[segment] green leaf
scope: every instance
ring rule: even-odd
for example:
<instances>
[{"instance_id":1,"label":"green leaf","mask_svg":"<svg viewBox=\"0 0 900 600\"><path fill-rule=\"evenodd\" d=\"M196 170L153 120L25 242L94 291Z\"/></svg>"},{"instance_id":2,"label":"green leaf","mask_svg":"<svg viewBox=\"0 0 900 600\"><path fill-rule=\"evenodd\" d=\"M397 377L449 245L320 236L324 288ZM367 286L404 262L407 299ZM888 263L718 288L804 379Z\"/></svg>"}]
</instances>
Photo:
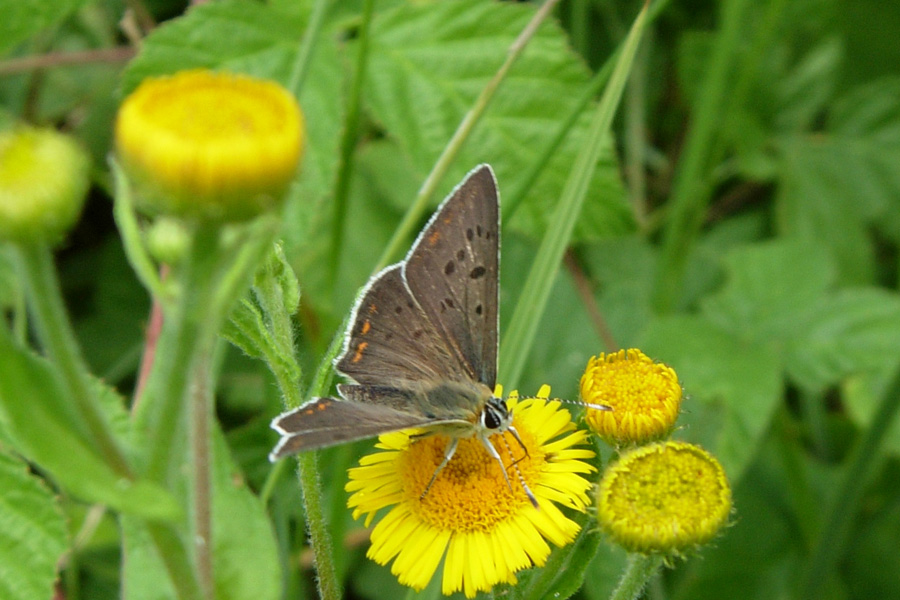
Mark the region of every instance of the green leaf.
<instances>
[{"instance_id":1,"label":"green leaf","mask_svg":"<svg viewBox=\"0 0 900 600\"><path fill-rule=\"evenodd\" d=\"M873 288L842 290L815 303L788 347L788 371L797 382L809 389L818 391L838 383L850 375L863 372L880 372L893 369L900 354L900 298L896 293Z\"/></svg>"},{"instance_id":2,"label":"green leaf","mask_svg":"<svg viewBox=\"0 0 900 600\"><path fill-rule=\"evenodd\" d=\"M6 420L7 430L16 440L16 449L45 469L64 487L74 495L85 500L110 506L118 510L153 519L175 519L181 511L168 493L154 484L143 481L129 481L116 474L103 458L96 453L89 442L83 438L71 408L72 400L68 389L63 386L60 376L50 363L14 346L4 328L0 328L0 415Z\"/></svg>"},{"instance_id":3,"label":"green leaf","mask_svg":"<svg viewBox=\"0 0 900 600\"><path fill-rule=\"evenodd\" d=\"M900 77L884 79L853 89L837 102L830 117L827 134L788 136L778 141L781 184L779 188L777 209L782 230L802 240L814 242L827 250L834 259L842 280L852 283L867 283L874 280L875 250L869 232L871 226L877 227L895 241L900 240L900 177L896 167L900 158Z\"/></svg>"},{"instance_id":4,"label":"green leaf","mask_svg":"<svg viewBox=\"0 0 900 600\"><path fill-rule=\"evenodd\" d=\"M702 303L704 315L741 338L765 343L778 342L785 343L797 335L811 307L817 305L832 283L833 273L828 260L809 245L795 241L780 240L747 246L733 250L723 259L728 279L722 291Z\"/></svg>"},{"instance_id":5,"label":"green leaf","mask_svg":"<svg viewBox=\"0 0 900 600\"><path fill-rule=\"evenodd\" d=\"M222 336L249 356L263 360L267 359L265 349L274 345L266 327L260 308L248 298L244 297L236 304L229 317L228 321L220 332Z\"/></svg>"},{"instance_id":6,"label":"green leaf","mask_svg":"<svg viewBox=\"0 0 900 600\"><path fill-rule=\"evenodd\" d=\"M0 597L9 600L31 600L37 598L52 598L59 560L67 548L67 532L62 512L52 491L39 479L31 475L24 463L0 452L0 504L0 558Z\"/></svg>"},{"instance_id":7,"label":"green leaf","mask_svg":"<svg viewBox=\"0 0 900 600\"><path fill-rule=\"evenodd\" d=\"M745 340L706 319L695 317L675 316L654 321L648 327L639 345L644 352L655 359L663 361L675 369L685 391L678 436L703 446L720 460L733 484L737 482L755 455L781 397L782 387L782 367L778 356L770 345Z\"/></svg>"},{"instance_id":8,"label":"green leaf","mask_svg":"<svg viewBox=\"0 0 900 600\"><path fill-rule=\"evenodd\" d=\"M213 485L212 524L215 595L218 600L276 600L281 598L282 578L280 563L271 524L259 499L247 487L242 475L234 464L221 432L216 428L213 438L213 454L212 481ZM126 559L123 575L124 600L158 600L172 598L175 594L162 563L155 551L144 526L134 519L123 519L123 533Z\"/></svg>"},{"instance_id":9,"label":"green leaf","mask_svg":"<svg viewBox=\"0 0 900 600\"><path fill-rule=\"evenodd\" d=\"M891 376L896 365L896 354L894 354L894 364L875 372L871 372L848 378L842 387L844 405L848 415L860 429L867 429L872 426L873 421L876 417L881 399L885 392ZM894 456L900 456L900 419L895 417L885 435L884 446L885 450Z\"/></svg>"},{"instance_id":10,"label":"green leaf","mask_svg":"<svg viewBox=\"0 0 900 600\"><path fill-rule=\"evenodd\" d=\"M17 45L42 31L58 24L83 5L87 4L87 0L55 0L36 2L23 2L15 0L1 0L0 5L0 13L3 17L0 21L0 55L4 54Z\"/></svg>"},{"instance_id":11,"label":"green leaf","mask_svg":"<svg viewBox=\"0 0 900 600\"><path fill-rule=\"evenodd\" d=\"M405 4L378 14L372 25L369 65L363 99L377 121L398 142L421 177L428 173L473 102L504 60L508 50L536 9L533 5L460 0L440 3ZM567 45L565 34L555 25L547 22L537 32L500 87L490 107L460 153L442 188L446 191L475 165L489 159L496 172L501 191L514 189L526 178L523 169L532 165L578 99L590 79L584 67ZM630 229L633 225L618 175L610 138L605 138L597 167L589 183L588 196L575 231L576 240L604 236ZM527 195L510 225L535 235L544 231L576 155L584 143L591 111L586 111L555 155L551 164Z\"/></svg>"}]
</instances>

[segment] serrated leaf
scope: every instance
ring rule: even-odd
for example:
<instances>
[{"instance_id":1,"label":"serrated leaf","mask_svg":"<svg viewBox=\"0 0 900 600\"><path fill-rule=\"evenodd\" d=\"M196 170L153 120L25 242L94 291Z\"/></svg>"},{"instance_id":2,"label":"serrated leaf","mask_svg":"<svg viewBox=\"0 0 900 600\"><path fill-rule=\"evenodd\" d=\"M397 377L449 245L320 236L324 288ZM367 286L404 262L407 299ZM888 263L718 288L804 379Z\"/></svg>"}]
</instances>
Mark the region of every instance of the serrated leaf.
<instances>
[{"instance_id":1,"label":"serrated leaf","mask_svg":"<svg viewBox=\"0 0 900 600\"><path fill-rule=\"evenodd\" d=\"M60 558L67 548L67 535L64 518L54 495L43 482L29 473L24 463L0 452L0 507L0 565L0 597L9 600L32 600L36 598L51 598L57 576L57 568Z\"/></svg>"},{"instance_id":2,"label":"serrated leaf","mask_svg":"<svg viewBox=\"0 0 900 600\"><path fill-rule=\"evenodd\" d=\"M374 116L399 143L422 178L427 174L467 111L503 61L510 46L536 10L536 6L466 0L437 3L402 5L379 14L372 24L370 54L363 99ZM583 92L590 76L566 43L566 35L553 23L543 24L498 90L494 100L447 175L443 190L447 190L474 165L489 160L497 173L501 191L515 189L538 156ZM632 225L609 139L591 183L575 237L582 240L629 230ZM511 225L535 235L543 231L584 138L590 116L589 108L571 131L538 182L528 192Z\"/></svg>"},{"instance_id":3,"label":"serrated leaf","mask_svg":"<svg viewBox=\"0 0 900 600\"><path fill-rule=\"evenodd\" d=\"M221 432L216 428L213 438L213 469L212 473L213 495L213 568L215 583L215 597L220 600L276 600L280 598L282 577L275 539L264 508L257 497L247 487L242 476L233 463ZM122 519L126 561L123 576L124 600L166 600L175 597L171 582L142 524L134 519Z\"/></svg>"},{"instance_id":4,"label":"serrated leaf","mask_svg":"<svg viewBox=\"0 0 900 600\"><path fill-rule=\"evenodd\" d=\"M816 303L799 332L789 345L788 371L797 382L809 390L816 391L838 383L849 375L856 373L891 370L900 354L900 297L895 293L873 288L842 290Z\"/></svg>"},{"instance_id":5,"label":"serrated leaf","mask_svg":"<svg viewBox=\"0 0 900 600\"><path fill-rule=\"evenodd\" d=\"M263 317L258 307L247 298L243 298L237 303L219 334L249 356L262 360L267 358L264 349L274 343L271 339L266 329Z\"/></svg>"},{"instance_id":6,"label":"serrated leaf","mask_svg":"<svg viewBox=\"0 0 900 600\"><path fill-rule=\"evenodd\" d=\"M87 4L87 0L53 0L37 2L25 2L14 0L1 0L0 5L0 13L3 17L0 21L0 55L4 54L12 48L36 34L61 22L81 6Z\"/></svg>"},{"instance_id":7,"label":"serrated leaf","mask_svg":"<svg viewBox=\"0 0 900 600\"><path fill-rule=\"evenodd\" d=\"M180 511L174 500L166 491L154 484L144 481L130 481L117 474L85 438L73 413L71 396L52 364L14 346L4 329L0 327L0 417L5 418L7 430L16 440L16 449L48 471L61 485L74 495L85 500L110 506L118 510L153 519L175 519Z\"/></svg>"},{"instance_id":8,"label":"serrated leaf","mask_svg":"<svg viewBox=\"0 0 900 600\"><path fill-rule=\"evenodd\" d=\"M663 361L675 369L685 391L677 436L699 444L714 454L724 467L733 485L740 479L764 437L782 393L782 367L780 359L770 344L748 341L703 318L677 316L654 321L649 325L638 346L652 358Z\"/></svg>"},{"instance_id":9,"label":"serrated leaf","mask_svg":"<svg viewBox=\"0 0 900 600\"><path fill-rule=\"evenodd\" d=\"M900 240L900 218L898 214L900 191L900 177L896 168L900 155L900 78L885 78L850 91L836 103L825 133L789 136L778 141L781 180L777 208L781 226L786 233L820 244L834 258L842 280L852 283L868 283L874 280L875 250L868 231L873 225L895 240Z\"/></svg>"}]
</instances>

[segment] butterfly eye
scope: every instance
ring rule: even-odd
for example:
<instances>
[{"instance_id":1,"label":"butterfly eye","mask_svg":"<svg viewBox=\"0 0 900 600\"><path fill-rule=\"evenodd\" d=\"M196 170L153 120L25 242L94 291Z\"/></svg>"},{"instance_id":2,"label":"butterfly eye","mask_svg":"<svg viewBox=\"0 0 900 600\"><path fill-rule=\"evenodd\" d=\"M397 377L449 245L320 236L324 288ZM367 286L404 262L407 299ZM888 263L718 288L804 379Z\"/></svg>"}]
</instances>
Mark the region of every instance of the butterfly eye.
<instances>
[{"instance_id":1,"label":"butterfly eye","mask_svg":"<svg viewBox=\"0 0 900 600\"><path fill-rule=\"evenodd\" d=\"M504 402L492 398L485 406L481 416L482 426L486 429L504 429L509 426L510 418L509 412Z\"/></svg>"}]
</instances>

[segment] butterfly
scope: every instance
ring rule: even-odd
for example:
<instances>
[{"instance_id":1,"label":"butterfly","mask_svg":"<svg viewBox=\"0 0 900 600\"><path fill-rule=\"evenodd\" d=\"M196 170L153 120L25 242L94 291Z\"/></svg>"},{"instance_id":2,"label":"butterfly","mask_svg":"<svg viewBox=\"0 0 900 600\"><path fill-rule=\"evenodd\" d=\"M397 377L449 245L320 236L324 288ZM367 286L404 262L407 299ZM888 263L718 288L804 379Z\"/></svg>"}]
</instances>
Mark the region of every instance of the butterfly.
<instances>
[{"instance_id":1,"label":"butterfly","mask_svg":"<svg viewBox=\"0 0 900 600\"><path fill-rule=\"evenodd\" d=\"M499 194L496 179L489 164L475 167L446 198L418 236L405 259L374 275L360 294L350 318L342 352L335 361L335 369L350 381L336 386L342 400L328 397L316 398L273 419L272 426L282 437L270 454L271 461L294 453L349 442L405 429L423 428L423 435L443 434L449 437L443 458L425 492L452 458L461 438L477 437L503 468L502 460L489 437L509 430L525 449L512 423L512 415L503 399L494 396L497 371L500 228ZM536 507L535 497L522 481L526 494ZM511 487L505 466L502 473Z\"/></svg>"}]
</instances>

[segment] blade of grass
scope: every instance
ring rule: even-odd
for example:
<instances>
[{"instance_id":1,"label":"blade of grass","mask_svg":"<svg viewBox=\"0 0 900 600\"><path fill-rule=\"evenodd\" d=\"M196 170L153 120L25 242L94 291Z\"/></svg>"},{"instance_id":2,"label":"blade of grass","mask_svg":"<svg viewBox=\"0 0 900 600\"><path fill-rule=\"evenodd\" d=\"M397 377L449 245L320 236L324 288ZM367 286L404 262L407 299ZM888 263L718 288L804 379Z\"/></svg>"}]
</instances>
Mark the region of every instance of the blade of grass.
<instances>
[{"instance_id":1,"label":"blade of grass","mask_svg":"<svg viewBox=\"0 0 900 600\"><path fill-rule=\"evenodd\" d=\"M324 17L330 4L330 0L318 0L315 5L296 57L287 85L287 89L292 91L298 98L306 76L308 72L313 53L324 22Z\"/></svg>"},{"instance_id":2,"label":"blade of grass","mask_svg":"<svg viewBox=\"0 0 900 600\"><path fill-rule=\"evenodd\" d=\"M340 144L340 159L334 193L330 261L330 285L332 292L336 283L340 265L340 254L342 249L349 192L354 160L354 151L358 137L362 88L368 63L369 38L374 4L374 0L365 0L358 33L358 46L354 70L351 77L350 88L346 103L346 117Z\"/></svg>"},{"instance_id":3,"label":"blade of grass","mask_svg":"<svg viewBox=\"0 0 900 600\"><path fill-rule=\"evenodd\" d=\"M485 112L500 84L504 80L510 69L536 32L540 25L559 0L547 0L536 13L509 48L507 58L479 95L469 112L466 114L423 183L416 197L387 245L374 270L376 272L381 270L398 255L401 247L412 234L423 214L434 191L477 123Z\"/></svg>"},{"instance_id":4,"label":"blade of grass","mask_svg":"<svg viewBox=\"0 0 900 600\"><path fill-rule=\"evenodd\" d=\"M846 545L854 518L858 513L863 495L873 474L883 462L885 441L894 419L900 410L900 368L897 368L881 399L877 412L851 455L843 474L837 495L831 500L823 531L813 551L802 587L797 590L796 598L815 598L821 596L822 586L829 578L829 573L834 572L835 565Z\"/></svg>"},{"instance_id":5,"label":"blade of grass","mask_svg":"<svg viewBox=\"0 0 900 600\"><path fill-rule=\"evenodd\" d=\"M529 190L533 188L536 182L588 104L605 86L620 55L624 44L624 39L617 49L611 54L603 65L595 74L570 112L562 122L554 135L546 145L540 155L523 171L527 174L520 185L510 191L504 192L502 209L504 220L511 219ZM650 25L656 18L669 4L669 0L661 0L651 4L648 10L646 26Z\"/></svg>"},{"instance_id":6,"label":"blade of grass","mask_svg":"<svg viewBox=\"0 0 900 600\"><path fill-rule=\"evenodd\" d=\"M729 86L737 58L736 49L741 40L741 28L749 0L730 0L722 3L721 24L710 52L711 59L692 118L692 124L688 132L682 159L677 170L669 202L662 247L654 289L653 303L657 311L663 313L671 310L679 297L689 251L703 224L710 194L710 183L705 174L721 120L726 95L730 93Z\"/></svg>"},{"instance_id":7,"label":"blade of grass","mask_svg":"<svg viewBox=\"0 0 900 600\"><path fill-rule=\"evenodd\" d=\"M589 183L594 172L603 140L610 132L611 124L624 89L633 60L647 21L647 5L645 5L633 25L587 132L585 141L563 190L561 199L552 217L547 233L541 243L508 328L501 344L499 366L500 380L511 389L515 388L525 363L525 359L534 340L539 322L548 302L553 283L585 198Z\"/></svg>"}]
</instances>

